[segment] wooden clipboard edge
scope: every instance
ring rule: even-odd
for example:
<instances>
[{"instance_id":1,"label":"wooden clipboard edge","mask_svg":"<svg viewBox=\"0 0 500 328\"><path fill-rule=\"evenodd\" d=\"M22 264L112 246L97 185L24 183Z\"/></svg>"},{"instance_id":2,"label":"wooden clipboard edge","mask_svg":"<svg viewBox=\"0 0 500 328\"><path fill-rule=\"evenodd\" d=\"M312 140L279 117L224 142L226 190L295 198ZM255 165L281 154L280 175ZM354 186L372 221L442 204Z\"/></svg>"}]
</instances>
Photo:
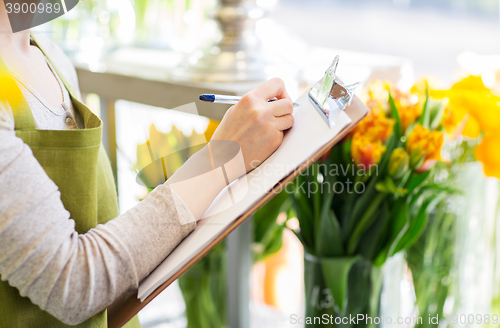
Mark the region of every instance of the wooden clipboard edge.
<instances>
[{"instance_id":1,"label":"wooden clipboard edge","mask_svg":"<svg viewBox=\"0 0 500 328\"><path fill-rule=\"evenodd\" d=\"M108 328L119 328L126 324L132 318L143 308L172 283L176 280L200 260L219 243L223 240L234 230L253 214L257 210L274 197L281 190L282 186L292 181L349 133L368 113L369 109L363 104L359 98L355 97L350 107L346 109L346 112L353 122L346 127L334 138L326 144L288 176L282 180L267 194L255 204L245 213L233 222L222 234L217 237L205 248L158 288L142 302L137 297L138 290L127 292L108 308L107 312Z\"/></svg>"}]
</instances>

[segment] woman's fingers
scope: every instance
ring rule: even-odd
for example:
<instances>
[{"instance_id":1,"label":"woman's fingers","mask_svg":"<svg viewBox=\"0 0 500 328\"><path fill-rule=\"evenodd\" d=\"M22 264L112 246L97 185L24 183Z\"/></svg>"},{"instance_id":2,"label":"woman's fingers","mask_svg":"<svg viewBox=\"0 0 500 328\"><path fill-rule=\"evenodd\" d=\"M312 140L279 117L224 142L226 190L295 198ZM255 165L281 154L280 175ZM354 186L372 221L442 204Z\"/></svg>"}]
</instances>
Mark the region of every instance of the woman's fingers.
<instances>
[{"instance_id":1,"label":"woman's fingers","mask_svg":"<svg viewBox=\"0 0 500 328\"><path fill-rule=\"evenodd\" d=\"M294 119L293 115L289 114L287 115L286 115L278 117L275 118L276 128L281 131L287 130L288 129L292 127L294 123Z\"/></svg>"},{"instance_id":2,"label":"woman's fingers","mask_svg":"<svg viewBox=\"0 0 500 328\"><path fill-rule=\"evenodd\" d=\"M282 141L283 135L282 131L289 129L294 123L292 102L285 90L285 86L283 81L279 79L273 79L262 84L258 87L243 96L239 102L227 111L221 123L213 135L212 140L228 140L236 142L240 147L242 151L245 163L246 170L249 171L255 167L256 163L261 163L267 158L278 148ZM276 97L278 100L271 102L267 101Z\"/></svg>"},{"instance_id":3,"label":"woman's fingers","mask_svg":"<svg viewBox=\"0 0 500 328\"><path fill-rule=\"evenodd\" d=\"M291 100L287 99L281 99L269 103L269 105L271 109L271 113L276 117L277 117L294 113L293 112L293 104Z\"/></svg>"},{"instance_id":4,"label":"woman's fingers","mask_svg":"<svg viewBox=\"0 0 500 328\"><path fill-rule=\"evenodd\" d=\"M286 98L291 100L289 96L286 91L284 81L278 78L274 78L263 83L256 88L252 92L260 98L265 101L275 98L280 99Z\"/></svg>"}]
</instances>

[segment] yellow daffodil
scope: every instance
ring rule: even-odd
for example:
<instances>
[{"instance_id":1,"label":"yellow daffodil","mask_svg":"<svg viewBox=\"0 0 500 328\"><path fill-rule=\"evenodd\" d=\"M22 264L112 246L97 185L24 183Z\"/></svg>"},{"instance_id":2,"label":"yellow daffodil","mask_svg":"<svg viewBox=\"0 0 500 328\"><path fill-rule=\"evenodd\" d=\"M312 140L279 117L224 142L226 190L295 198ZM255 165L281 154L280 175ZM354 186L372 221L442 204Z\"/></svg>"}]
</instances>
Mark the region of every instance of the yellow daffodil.
<instances>
[{"instance_id":1,"label":"yellow daffodil","mask_svg":"<svg viewBox=\"0 0 500 328\"><path fill-rule=\"evenodd\" d=\"M465 108L461 107L452 107L448 104L445 109L442 122L446 132L451 136L452 140L461 135L471 138L477 138L481 131L479 124L473 117L471 119L470 115Z\"/></svg>"},{"instance_id":2,"label":"yellow daffodil","mask_svg":"<svg viewBox=\"0 0 500 328\"><path fill-rule=\"evenodd\" d=\"M461 94L462 98L462 105L467 107L472 117L476 119L482 131L497 131L500 127L500 97L495 96L490 94L486 95L471 94L470 92L465 92Z\"/></svg>"},{"instance_id":3,"label":"yellow daffodil","mask_svg":"<svg viewBox=\"0 0 500 328\"><path fill-rule=\"evenodd\" d=\"M477 160L483 163L484 167L484 171L487 176L492 176L500 178L500 152L497 150L500 143L500 97L492 93L492 91L485 86L480 76L469 76L456 83L448 90L431 90L431 96L437 98L446 98L450 100L445 112L443 120L443 125L448 133L453 135L461 134L466 137L475 139L483 136L481 142L476 148L474 153Z\"/></svg>"},{"instance_id":4,"label":"yellow daffodil","mask_svg":"<svg viewBox=\"0 0 500 328\"><path fill-rule=\"evenodd\" d=\"M358 132L353 135L351 143L351 155L353 160L355 164L363 169L368 170L370 167L379 163L382 155L386 149L381 140L372 138L371 136L367 135Z\"/></svg>"},{"instance_id":5,"label":"yellow daffodil","mask_svg":"<svg viewBox=\"0 0 500 328\"><path fill-rule=\"evenodd\" d=\"M451 90L454 91L464 90L482 94L488 94L491 92L484 84L481 76L470 76L465 78L464 78L452 86Z\"/></svg>"},{"instance_id":6,"label":"yellow daffodil","mask_svg":"<svg viewBox=\"0 0 500 328\"><path fill-rule=\"evenodd\" d=\"M500 178L500 153L498 150L500 143L500 133L486 133L482 141L476 148L474 153L477 160L483 163L484 173L488 176Z\"/></svg>"},{"instance_id":7,"label":"yellow daffodil","mask_svg":"<svg viewBox=\"0 0 500 328\"><path fill-rule=\"evenodd\" d=\"M449 103L445 113L443 124L447 132L453 135L460 132L463 136L471 138L478 138L482 131L491 131L500 129L500 97L493 95L489 89L485 86L480 76L470 76L453 85L449 90L435 90L431 91L431 96L438 99L445 98L449 98Z\"/></svg>"},{"instance_id":8,"label":"yellow daffodil","mask_svg":"<svg viewBox=\"0 0 500 328\"><path fill-rule=\"evenodd\" d=\"M441 150L444 139L443 133L438 131L431 131L420 124L416 124L414 128L407 138L406 149L410 156L410 163L411 167L417 170L424 170L428 169L437 161L441 159Z\"/></svg>"}]
</instances>

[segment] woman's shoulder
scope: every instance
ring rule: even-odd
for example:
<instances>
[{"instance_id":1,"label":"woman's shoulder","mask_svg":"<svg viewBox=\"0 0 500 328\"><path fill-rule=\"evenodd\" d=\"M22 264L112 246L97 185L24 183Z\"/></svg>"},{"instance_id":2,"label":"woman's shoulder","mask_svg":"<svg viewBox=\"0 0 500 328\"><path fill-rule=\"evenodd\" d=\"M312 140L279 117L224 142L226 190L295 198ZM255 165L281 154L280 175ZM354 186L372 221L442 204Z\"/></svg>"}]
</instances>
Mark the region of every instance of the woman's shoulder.
<instances>
[{"instance_id":1,"label":"woman's shoulder","mask_svg":"<svg viewBox=\"0 0 500 328\"><path fill-rule=\"evenodd\" d=\"M33 34L34 39L39 48L44 52L51 62L57 69L62 78L64 78L74 91L77 97L81 98L77 75L76 71L72 62L59 46L58 46L51 40L44 35L40 33Z\"/></svg>"}]
</instances>

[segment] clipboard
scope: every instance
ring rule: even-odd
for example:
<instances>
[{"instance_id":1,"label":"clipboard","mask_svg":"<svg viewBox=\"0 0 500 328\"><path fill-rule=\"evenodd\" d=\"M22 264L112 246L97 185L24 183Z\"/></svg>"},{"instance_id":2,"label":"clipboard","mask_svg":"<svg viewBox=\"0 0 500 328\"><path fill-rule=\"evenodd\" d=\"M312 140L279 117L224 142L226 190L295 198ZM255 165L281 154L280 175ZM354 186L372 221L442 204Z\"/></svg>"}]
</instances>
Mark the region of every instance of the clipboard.
<instances>
[{"instance_id":1,"label":"clipboard","mask_svg":"<svg viewBox=\"0 0 500 328\"><path fill-rule=\"evenodd\" d=\"M229 216L229 221L221 226L223 230L217 233L213 238L209 235L208 243L200 250L189 249L190 253L187 261L179 261L179 256L168 263L169 259L190 236L186 237L178 246L141 284L138 290L126 292L108 308L108 328L118 328L124 325L166 288L206 255L217 245L256 211L270 200L286 186L342 139L369 113L369 109L354 94L353 90L358 84L347 86L343 85L336 77L335 73L339 60L338 55L326 72L323 81L328 81L325 89L325 83L313 87L298 100L300 107L294 114L296 123L300 119L300 127L295 136L286 135L281 146L261 166L268 164L280 164L272 159L280 157L281 161L293 158L294 167L276 179L276 175L268 181L263 178L264 192L251 194L256 199L253 203L241 205L246 206L244 212L223 212L213 216ZM283 154L296 152L294 143L301 144L302 150L310 144L304 144L301 133L315 141L310 146L317 150L307 152L305 158L295 154L290 157ZM260 177L253 171L244 176ZM178 266L167 266L173 262ZM141 293L142 284L146 285ZM230 215L237 215L233 220ZM199 230L199 225L192 234ZM161 271L162 267L168 271ZM149 278L156 273L156 277ZM160 276L167 272L165 277ZM320 134L316 138L315 133Z\"/></svg>"},{"instance_id":2,"label":"clipboard","mask_svg":"<svg viewBox=\"0 0 500 328\"><path fill-rule=\"evenodd\" d=\"M280 186L275 186L271 191L245 213L237 219L220 235L207 246L171 277L159 287L142 302L138 298L138 294L137 290L128 292L123 295L114 303L108 309L108 328L117 328L121 327L125 324L158 295L173 282L181 276L200 260L219 243L224 239L247 219L256 211L271 199L279 190ZM345 111L352 122L346 127L334 138L327 143L290 174L280 181L281 185L291 182L330 149L341 140L368 114L369 110L356 96L350 105Z\"/></svg>"}]
</instances>

